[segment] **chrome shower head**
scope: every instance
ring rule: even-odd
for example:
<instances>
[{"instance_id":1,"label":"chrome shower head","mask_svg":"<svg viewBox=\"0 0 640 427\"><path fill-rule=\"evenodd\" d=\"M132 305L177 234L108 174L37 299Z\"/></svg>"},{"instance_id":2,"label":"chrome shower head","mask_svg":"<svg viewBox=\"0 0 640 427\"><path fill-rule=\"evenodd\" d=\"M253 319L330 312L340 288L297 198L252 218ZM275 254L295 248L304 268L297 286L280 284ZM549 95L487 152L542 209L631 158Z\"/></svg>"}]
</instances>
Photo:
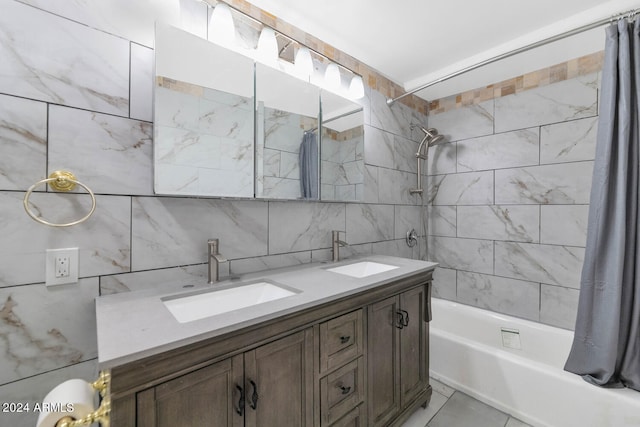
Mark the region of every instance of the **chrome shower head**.
<instances>
[{"instance_id":1,"label":"chrome shower head","mask_svg":"<svg viewBox=\"0 0 640 427\"><path fill-rule=\"evenodd\" d=\"M436 135L431 138L432 139L428 142L428 146L431 147L437 145L439 145L446 142L449 142L444 140L444 136L442 135Z\"/></svg>"},{"instance_id":2,"label":"chrome shower head","mask_svg":"<svg viewBox=\"0 0 640 427\"><path fill-rule=\"evenodd\" d=\"M423 142L426 141L428 147L430 147L441 144L445 142L444 136L439 134L436 128L426 128L422 126L414 124L411 124L410 127L413 131L416 127L420 129L425 135Z\"/></svg>"}]
</instances>

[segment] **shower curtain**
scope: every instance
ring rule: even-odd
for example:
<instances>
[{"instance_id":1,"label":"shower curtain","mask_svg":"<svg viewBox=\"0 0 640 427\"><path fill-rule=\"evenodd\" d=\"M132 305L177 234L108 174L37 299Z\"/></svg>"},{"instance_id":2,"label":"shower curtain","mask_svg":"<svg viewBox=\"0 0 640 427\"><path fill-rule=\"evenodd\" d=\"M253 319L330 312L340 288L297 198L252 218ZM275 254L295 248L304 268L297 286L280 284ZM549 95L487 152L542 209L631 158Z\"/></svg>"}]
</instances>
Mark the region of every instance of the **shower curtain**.
<instances>
[{"instance_id":1,"label":"shower curtain","mask_svg":"<svg viewBox=\"0 0 640 427\"><path fill-rule=\"evenodd\" d=\"M302 199L318 199L318 151L316 135L314 131L305 131L303 137L300 147L299 156L300 183L301 195Z\"/></svg>"},{"instance_id":2,"label":"shower curtain","mask_svg":"<svg viewBox=\"0 0 640 427\"><path fill-rule=\"evenodd\" d=\"M565 369L582 376L587 382L608 387L627 387L640 391L640 252L638 237L639 128L640 68L640 18L631 24L623 19L607 28L596 151L590 202L586 250L583 268L574 340Z\"/></svg>"}]
</instances>

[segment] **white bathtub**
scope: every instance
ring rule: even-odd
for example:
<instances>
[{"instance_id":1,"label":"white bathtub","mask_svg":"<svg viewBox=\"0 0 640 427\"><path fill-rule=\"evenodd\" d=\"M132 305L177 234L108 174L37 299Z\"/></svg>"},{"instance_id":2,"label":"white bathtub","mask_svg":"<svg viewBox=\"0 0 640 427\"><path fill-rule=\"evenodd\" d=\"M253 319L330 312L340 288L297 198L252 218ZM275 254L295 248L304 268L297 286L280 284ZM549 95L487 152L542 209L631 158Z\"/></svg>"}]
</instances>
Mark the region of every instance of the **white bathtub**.
<instances>
[{"instance_id":1,"label":"white bathtub","mask_svg":"<svg viewBox=\"0 0 640 427\"><path fill-rule=\"evenodd\" d=\"M432 377L536 427L640 427L640 392L624 389L603 389L587 383L578 376L564 371L563 367L571 345L573 332L448 301L434 298L432 302L433 319L430 325L430 373ZM502 328L519 331L521 350L503 347ZM506 332L506 339L514 340L517 336L512 332Z\"/></svg>"}]
</instances>

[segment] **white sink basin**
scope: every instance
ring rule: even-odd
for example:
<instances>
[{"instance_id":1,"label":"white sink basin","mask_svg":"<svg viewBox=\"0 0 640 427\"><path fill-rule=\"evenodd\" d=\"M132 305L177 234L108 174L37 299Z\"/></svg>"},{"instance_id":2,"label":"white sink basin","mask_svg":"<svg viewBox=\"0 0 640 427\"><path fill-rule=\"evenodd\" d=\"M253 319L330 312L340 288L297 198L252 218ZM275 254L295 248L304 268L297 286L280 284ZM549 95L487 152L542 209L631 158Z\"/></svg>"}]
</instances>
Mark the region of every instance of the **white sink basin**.
<instances>
[{"instance_id":1,"label":"white sink basin","mask_svg":"<svg viewBox=\"0 0 640 427\"><path fill-rule=\"evenodd\" d=\"M206 291L182 297L170 297L162 301L178 322L183 323L221 314L235 310L248 307L298 294L300 291L289 289L267 282L260 282L223 289Z\"/></svg>"},{"instance_id":2,"label":"white sink basin","mask_svg":"<svg viewBox=\"0 0 640 427\"><path fill-rule=\"evenodd\" d=\"M392 270L398 268L397 266L367 261L364 261L327 269L329 271L357 278L362 278L383 272Z\"/></svg>"}]
</instances>

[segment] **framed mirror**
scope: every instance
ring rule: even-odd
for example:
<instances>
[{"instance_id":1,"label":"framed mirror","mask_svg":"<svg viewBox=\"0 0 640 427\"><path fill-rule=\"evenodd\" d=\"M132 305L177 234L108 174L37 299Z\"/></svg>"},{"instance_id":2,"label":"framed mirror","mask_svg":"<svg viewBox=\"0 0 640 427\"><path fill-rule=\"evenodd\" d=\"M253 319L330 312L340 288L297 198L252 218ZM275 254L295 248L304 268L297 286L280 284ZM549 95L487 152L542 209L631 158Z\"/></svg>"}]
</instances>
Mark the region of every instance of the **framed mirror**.
<instances>
[{"instance_id":1,"label":"framed mirror","mask_svg":"<svg viewBox=\"0 0 640 427\"><path fill-rule=\"evenodd\" d=\"M257 63L256 68L256 197L282 199L319 199L319 155L317 134L320 104L319 90L316 86L276 69Z\"/></svg>"},{"instance_id":2,"label":"framed mirror","mask_svg":"<svg viewBox=\"0 0 640 427\"><path fill-rule=\"evenodd\" d=\"M364 199L364 115L362 107L357 103L328 91L324 90L321 95L322 120L321 133L321 200L359 201Z\"/></svg>"},{"instance_id":3,"label":"framed mirror","mask_svg":"<svg viewBox=\"0 0 640 427\"><path fill-rule=\"evenodd\" d=\"M176 28L157 23L155 52L156 62L156 77L154 95L154 189L157 194L229 197L254 197L254 64L251 59Z\"/></svg>"}]
</instances>

